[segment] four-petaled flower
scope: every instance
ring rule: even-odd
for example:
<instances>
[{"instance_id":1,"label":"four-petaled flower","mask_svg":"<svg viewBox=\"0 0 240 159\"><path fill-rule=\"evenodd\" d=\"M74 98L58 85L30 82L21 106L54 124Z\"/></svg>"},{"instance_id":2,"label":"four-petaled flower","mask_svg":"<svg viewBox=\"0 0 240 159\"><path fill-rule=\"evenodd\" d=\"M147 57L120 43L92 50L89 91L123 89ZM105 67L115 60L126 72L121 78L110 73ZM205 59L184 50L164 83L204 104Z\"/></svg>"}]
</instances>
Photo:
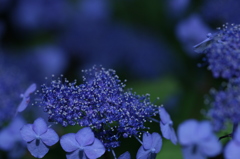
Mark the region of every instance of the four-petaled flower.
<instances>
[{"instance_id":1,"label":"four-petaled flower","mask_svg":"<svg viewBox=\"0 0 240 159\"><path fill-rule=\"evenodd\" d=\"M39 118L35 120L33 124L30 124L24 125L20 131L21 134L23 139L27 142L27 147L30 152L33 156L37 158L41 158L44 157L47 152L48 152L49 148L48 146L51 146L58 142L59 138L57 134L53 129L49 128L48 127L46 123L43 118Z\"/></svg>"},{"instance_id":2,"label":"four-petaled flower","mask_svg":"<svg viewBox=\"0 0 240 159\"><path fill-rule=\"evenodd\" d=\"M195 120L191 119L186 121L179 125L178 134L180 144L183 146L183 153L184 159L205 159L208 157L212 157L218 155L221 151L221 145L217 138L213 133L212 127L208 121L199 122Z\"/></svg>"},{"instance_id":3,"label":"four-petaled flower","mask_svg":"<svg viewBox=\"0 0 240 159\"><path fill-rule=\"evenodd\" d=\"M72 133L66 134L61 137L60 142L60 143L62 147L67 152L67 159L87 159L87 158L91 159L95 159L101 156L105 153L105 148L101 141L96 138L95 138L94 134L90 128L89 127L85 127L78 131L76 134Z\"/></svg>"},{"instance_id":4,"label":"four-petaled flower","mask_svg":"<svg viewBox=\"0 0 240 159\"><path fill-rule=\"evenodd\" d=\"M169 114L167 112L163 106L159 107L160 122L160 126L163 137L165 137L167 139L171 140L172 143L175 144L177 143L177 138L174 130L172 126L173 126L173 123L171 119Z\"/></svg>"},{"instance_id":5,"label":"four-petaled flower","mask_svg":"<svg viewBox=\"0 0 240 159\"><path fill-rule=\"evenodd\" d=\"M162 140L161 136L157 133L155 132L151 134L146 132L143 135L143 141L142 145L139 149L137 153L137 159L151 159L155 158L157 153L161 150L162 144Z\"/></svg>"}]
</instances>

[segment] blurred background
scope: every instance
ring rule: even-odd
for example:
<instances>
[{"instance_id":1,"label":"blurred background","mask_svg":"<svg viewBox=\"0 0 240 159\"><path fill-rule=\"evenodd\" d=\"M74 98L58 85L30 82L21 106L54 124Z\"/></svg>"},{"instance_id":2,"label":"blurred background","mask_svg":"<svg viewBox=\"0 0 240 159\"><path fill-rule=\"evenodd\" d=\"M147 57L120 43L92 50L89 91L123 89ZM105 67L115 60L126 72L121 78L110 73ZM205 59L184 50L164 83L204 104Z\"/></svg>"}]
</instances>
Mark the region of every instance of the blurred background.
<instances>
[{"instance_id":1,"label":"blurred background","mask_svg":"<svg viewBox=\"0 0 240 159\"><path fill-rule=\"evenodd\" d=\"M100 64L104 67L116 70L121 80L127 79L127 88L131 88L139 94L151 93L151 100L159 105L163 104L171 116L176 131L180 123L189 118L204 119L204 114L208 108L204 103L204 97L212 87L218 87L222 80L213 79L211 72L206 69L206 64L202 56L194 52L193 46L204 40L209 32L213 33L215 29L225 23L240 23L239 10L240 2L233 0L153 0L149 1L143 0L36 0L0 0L0 73L3 83L7 81L10 90L15 92L20 91L19 85L26 87L33 83L37 83L38 87L45 82L45 77L58 76L62 74L71 81L77 78L79 85L81 81L81 70ZM181 159L181 148L164 139L162 149L156 158L163 159L170 158ZM122 146L116 149L117 156L126 151L130 151L133 159L140 145L135 139L123 141ZM65 158L65 153L58 143L50 149L48 154L43 158ZM17 105L21 100L18 96L14 97L5 91L0 91L0 97L1 101L15 98L10 105ZM62 129L57 126L57 130L60 135L69 132L77 132L78 128L74 127ZM160 132L159 125L151 123L151 131ZM20 158L28 159L33 158L26 150ZM0 158L7 158L9 152L1 151ZM26 122L31 124L34 120L27 116ZM39 109L32 105L30 109Z\"/></svg>"}]
</instances>

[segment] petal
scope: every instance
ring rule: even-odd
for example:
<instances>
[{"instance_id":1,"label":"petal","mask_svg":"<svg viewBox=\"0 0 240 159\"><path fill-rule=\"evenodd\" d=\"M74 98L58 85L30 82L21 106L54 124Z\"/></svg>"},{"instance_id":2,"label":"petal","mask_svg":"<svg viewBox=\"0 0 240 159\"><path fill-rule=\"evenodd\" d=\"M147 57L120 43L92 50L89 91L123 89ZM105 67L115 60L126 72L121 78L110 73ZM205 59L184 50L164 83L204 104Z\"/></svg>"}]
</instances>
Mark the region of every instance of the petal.
<instances>
[{"instance_id":1,"label":"petal","mask_svg":"<svg viewBox=\"0 0 240 159\"><path fill-rule=\"evenodd\" d=\"M155 153L157 153L161 150L162 144L162 139L160 135L158 133L154 132L152 134L152 142L153 140L152 144L152 148L155 148Z\"/></svg>"},{"instance_id":2,"label":"petal","mask_svg":"<svg viewBox=\"0 0 240 159\"><path fill-rule=\"evenodd\" d=\"M41 139L47 146L51 146L57 143L59 139L58 135L53 129L49 128L48 128L47 132L41 135Z\"/></svg>"},{"instance_id":3,"label":"petal","mask_svg":"<svg viewBox=\"0 0 240 159\"><path fill-rule=\"evenodd\" d=\"M177 143L177 139L176 134L172 126L168 124L165 124L165 125L161 122L160 121L160 126L163 137L167 139L171 140L172 143L175 144Z\"/></svg>"},{"instance_id":4,"label":"petal","mask_svg":"<svg viewBox=\"0 0 240 159\"><path fill-rule=\"evenodd\" d=\"M176 145L178 140L177 141L177 137L174 129L173 128L172 126L171 129L171 135L170 139L172 143Z\"/></svg>"},{"instance_id":5,"label":"petal","mask_svg":"<svg viewBox=\"0 0 240 159\"><path fill-rule=\"evenodd\" d=\"M124 153L117 158L119 159L131 159L130 153L128 151Z\"/></svg>"},{"instance_id":6,"label":"petal","mask_svg":"<svg viewBox=\"0 0 240 159\"><path fill-rule=\"evenodd\" d=\"M218 138L213 134L204 140L202 140L199 144L199 152L200 150L202 154L203 153L205 156L212 157L218 155L221 151L222 147L219 141L218 142Z\"/></svg>"},{"instance_id":7,"label":"petal","mask_svg":"<svg viewBox=\"0 0 240 159\"><path fill-rule=\"evenodd\" d=\"M61 145L64 150L64 151L68 152L72 152L75 151L75 150L80 148L80 146L78 142L77 142L75 138L75 134L73 133L68 133L70 134L66 134L61 137L60 142Z\"/></svg>"},{"instance_id":8,"label":"petal","mask_svg":"<svg viewBox=\"0 0 240 159\"><path fill-rule=\"evenodd\" d=\"M34 140L29 143L27 143L27 147L30 152L33 156L37 158L41 158L45 156L49 150L49 148L40 140Z\"/></svg>"},{"instance_id":9,"label":"petal","mask_svg":"<svg viewBox=\"0 0 240 159\"><path fill-rule=\"evenodd\" d=\"M240 144L237 142L233 140L229 142L226 146L224 152L224 157L227 159L235 159L239 158L240 154Z\"/></svg>"},{"instance_id":10,"label":"petal","mask_svg":"<svg viewBox=\"0 0 240 159\"><path fill-rule=\"evenodd\" d=\"M240 128L239 125L234 134L234 140L235 140L240 143Z\"/></svg>"},{"instance_id":11,"label":"petal","mask_svg":"<svg viewBox=\"0 0 240 159\"><path fill-rule=\"evenodd\" d=\"M143 135L143 145L144 149L146 149L147 150L152 148L152 135L149 133L145 132Z\"/></svg>"},{"instance_id":12,"label":"petal","mask_svg":"<svg viewBox=\"0 0 240 159\"><path fill-rule=\"evenodd\" d=\"M46 132L48 128L46 123L43 118L38 118L34 121L33 125L33 129L38 136L39 134L39 136Z\"/></svg>"},{"instance_id":13,"label":"petal","mask_svg":"<svg viewBox=\"0 0 240 159\"><path fill-rule=\"evenodd\" d=\"M34 83L30 85L25 92L24 95L26 98L28 96L35 91L37 86L36 85L35 83Z\"/></svg>"},{"instance_id":14,"label":"petal","mask_svg":"<svg viewBox=\"0 0 240 159\"><path fill-rule=\"evenodd\" d=\"M24 141L25 140L27 142L34 141L32 140L36 139L36 134L33 130L33 125L31 124L28 124L24 125L20 131L21 135Z\"/></svg>"},{"instance_id":15,"label":"petal","mask_svg":"<svg viewBox=\"0 0 240 159\"><path fill-rule=\"evenodd\" d=\"M198 148L194 153L194 148L192 145L190 146L183 147L182 151L184 159L205 159L207 158L203 156L198 150Z\"/></svg>"},{"instance_id":16,"label":"petal","mask_svg":"<svg viewBox=\"0 0 240 159\"><path fill-rule=\"evenodd\" d=\"M198 122L196 120L192 119L191 119L189 120L188 120L179 125L178 132L178 136L180 144L185 145L189 145L195 142L196 134L196 130L198 130Z\"/></svg>"},{"instance_id":17,"label":"petal","mask_svg":"<svg viewBox=\"0 0 240 159\"><path fill-rule=\"evenodd\" d=\"M90 128L88 127L84 127L86 128L83 128L76 133L76 138L77 142L81 145L80 146L84 147L93 143L95 138L94 135L94 134Z\"/></svg>"},{"instance_id":18,"label":"petal","mask_svg":"<svg viewBox=\"0 0 240 159\"><path fill-rule=\"evenodd\" d=\"M163 106L162 106L160 107L159 108L159 112L160 118L162 123L165 124L169 123L171 120L170 116L167 112Z\"/></svg>"},{"instance_id":19,"label":"petal","mask_svg":"<svg viewBox=\"0 0 240 159\"><path fill-rule=\"evenodd\" d=\"M66 158L69 159L87 159L86 154L85 155L84 151L76 150L72 152L66 154Z\"/></svg>"},{"instance_id":20,"label":"petal","mask_svg":"<svg viewBox=\"0 0 240 159\"><path fill-rule=\"evenodd\" d=\"M97 158L101 156L105 153L105 148L101 141L96 138L95 139L92 145L90 146L86 146L84 149L84 151L88 158L93 159Z\"/></svg>"},{"instance_id":21,"label":"petal","mask_svg":"<svg viewBox=\"0 0 240 159\"><path fill-rule=\"evenodd\" d=\"M196 131L196 135L198 139L198 140L202 141L200 140L204 140L204 138L209 138L207 137L212 135L213 128L212 130L212 128L210 122L206 121L203 121L199 123L198 126L198 131Z\"/></svg>"},{"instance_id":22,"label":"petal","mask_svg":"<svg viewBox=\"0 0 240 159\"><path fill-rule=\"evenodd\" d=\"M138 151L137 154L137 159L148 159L146 158L150 155L151 151L150 149L145 151L146 150L142 147L144 146L141 146Z\"/></svg>"}]
</instances>

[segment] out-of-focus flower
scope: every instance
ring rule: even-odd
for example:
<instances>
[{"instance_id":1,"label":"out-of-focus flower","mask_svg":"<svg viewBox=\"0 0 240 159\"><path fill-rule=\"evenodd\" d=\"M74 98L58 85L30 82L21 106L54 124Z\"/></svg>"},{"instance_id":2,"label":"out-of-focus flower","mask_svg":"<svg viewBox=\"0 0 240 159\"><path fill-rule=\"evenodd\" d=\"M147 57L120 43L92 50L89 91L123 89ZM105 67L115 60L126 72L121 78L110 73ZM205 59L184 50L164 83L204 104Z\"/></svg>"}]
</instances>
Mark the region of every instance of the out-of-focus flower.
<instances>
[{"instance_id":1,"label":"out-of-focus flower","mask_svg":"<svg viewBox=\"0 0 240 159\"><path fill-rule=\"evenodd\" d=\"M203 21L199 15L195 14L192 15L186 19L181 21L177 26L175 30L177 37L182 45L183 48L186 52L187 53L192 56L196 56L196 53L195 55L193 49L193 45L194 45L206 37L206 34L210 32L210 30L207 26Z\"/></svg>"},{"instance_id":2,"label":"out-of-focus flower","mask_svg":"<svg viewBox=\"0 0 240 159\"><path fill-rule=\"evenodd\" d=\"M182 15L183 15L184 11L187 11L185 10L189 7L190 1L191 0L169 0L167 1L169 9L167 10L168 12L166 13L171 15L170 16L174 15L174 16L178 17Z\"/></svg>"},{"instance_id":3,"label":"out-of-focus flower","mask_svg":"<svg viewBox=\"0 0 240 159\"><path fill-rule=\"evenodd\" d=\"M208 121L205 121L199 122L193 119L191 119L186 121L179 125L178 132L178 136L179 142L182 146L183 153L184 159L205 159L208 157L213 157L217 155L221 152L221 145L217 138L213 133L213 131L211 125Z\"/></svg>"},{"instance_id":4,"label":"out-of-focus flower","mask_svg":"<svg viewBox=\"0 0 240 159\"><path fill-rule=\"evenodd\" d=\"M149 134L151 133L144 133L143 136L143 141L142 145L139 149L137 153L137 159L153 159L155 158L157 153L161 150L162 144L162 140L161 136L157 133L153 132L155 133Z\"/></svg>"},{"instance_id":5,"label":"out-of-focus flower","mask_svg":"<svg viewBox=\"0 0 240 159\"><path fill-rule=\"evenodd\" d=\"M92 131L89 127L85 127L78 131L76 134L72 133L66 134L61 137L60 142L60 143L62 147L67 152L67 159L86 159L88 158L93 159L97 158L101 156L105 153L105 148L101 141L94 137L94 133Z\"/></svg>"},{"instance_id":6,"label":"out-of-focus flower","mask_svg":"<svg viewBox=\"0 0 240 159\"><path fill-rule=\"evenodd\" d=\"M158 115L158 107L150 102L149 94L140 96L133 93L129 90L124 91L125 84L120 81L114 70L111 69L107 70L104 68L95 66L90 69L82 71L84 72L83 81L84 83L80 85L76 85L76 81L70 83L66 78L64 81L60 78L52 81L50 85L43 84L41 93L40 93L42 100L40 104L48 115L49 121L57 123L63 126L73 125L77 124L83 127L91 127L94 132L96 137L103 142L106 148L113 148L118 147L120 143L118 140L122 135L125 138L133 136L138 136L143 130L150 129L144 125L145 122L150 121L152 116Z\"/></svg>"},{"instance_id":7,"label":"out-of-focus flower","mask_svg":"<svg viewBox=\"0 0 240 159\"><path fill-rule=\"evenodd\" d=\"M240 146L240 127L238 127L234 133L233 135L233 139L228 143L227 144L224 150L224 155L226 159L237 159L240 155L240 150L239 152Z\"/></svg>"},{"instance_id":8,"label":"out-of-focus flower","mask_svg":"<svg viewBox=\"0 0 240 159\"><path fill-rule=\"evenodd\" d=\"M59 139L58 135L57 134L53 129L49 128L48 127L46 123L43 118L39 118L35 120L33 124L28 124L23 126L20 132L22 136L23 140L25 140L27 143L27 147L30 152L33 156L37 158L41 158L45 156L49 149L49 146L51 146L57 143Z\"/></svg>"},{"instance_id":9,"label":"out-of-focus flower","mask_svg":"<svg viewBox=\"0 0 240 159\"><path fill-rule=\"evenodd\" d=\"M20 134L20 130L25 123L25 122L22 117L18 116L12 120L8 126L0 130L0 149L4 151L7 151L8 153L9 158L19 158L19 159L23 156L26 151L26 145L24 141L22 139Z\"/></svg>"},{"instance_id":10,"label":"out-of-focus flower","mask_svg":"<svg viewBox=\"0 0 240 159\"><path fill-rule=\"evenodd\" d=\"M208 69L212 71L214 77L221 77L227 79L240 76L240 56L239 52L240 48L240 42L239 44L240 38L240 25L236 25L232 24L232 25L225 24L218 32L210 36L212 36L212 37L199 45L196 46L196 48L204 46L206 47L202 49L202 52L206 54L206 59L208 63Z\"/></svg>"},{"instance_id":11,"label":"out-of-focus flower","mask_svg":"<svg viewBox=\"0 0 240 159\"><path fill-rule=\"evenodd\" d=\"M65 0L50 0L52 1L44 0L33 0L35 1L27 0L18 0L17 4L12 12L11 19L12 17L12 22L17 29L21 28L22 30L31 31L41 29L49 30L50 29L58 29L62 27L66 22L69 12L69 7L70 3Z\"/></svg>"},{"instance_id":12,"label":"out-of-focus flower","mask_svg":"<svg viewBox=\"0 0 240 159\"><path fill-rule=\"evenodd\" d=\"M220 91L213 90L210 92L213 97L213 102L212 100L210 111L209 109L208 116L212 119L215 132L216 131L218 131L224 128L224 123L231 120L232 124L236 124L240 122L240 98L239 100L240 92L240 78L235 78L237 79L233 79L229 80L228 84L226 85L224 90L220 90Z\"/></svg>"},{"instance_id":13,"label":"out-of-focus flower","mask_svg":"<svg viewBox=\"0 0 240 159\"><path fill-rule=\"evenodd\" d=\"M227 0L229 1L223 0L204 0L200 8L200 10L201 14L206 21L211 22L226 23L224 22L235 23L240 23L240 17L238 16L239 14L240 1L232 0Z\"/></svg>"},{"instance_id":14,"label":"out-of-focus flower","mask_svg":"<svg viewBox=\"0 0 240 159\"><path fill-rule=\"evenodd\" d=\"M167 139L171 140L172 143L175 144L177 143L177 138L175 132L173 128L173 122L170 117L170 116L167 112L163 106L162 106L160 107L159 108L160 124L161 131L164 138L165 137Z\"/></svg>"}]
</instances>

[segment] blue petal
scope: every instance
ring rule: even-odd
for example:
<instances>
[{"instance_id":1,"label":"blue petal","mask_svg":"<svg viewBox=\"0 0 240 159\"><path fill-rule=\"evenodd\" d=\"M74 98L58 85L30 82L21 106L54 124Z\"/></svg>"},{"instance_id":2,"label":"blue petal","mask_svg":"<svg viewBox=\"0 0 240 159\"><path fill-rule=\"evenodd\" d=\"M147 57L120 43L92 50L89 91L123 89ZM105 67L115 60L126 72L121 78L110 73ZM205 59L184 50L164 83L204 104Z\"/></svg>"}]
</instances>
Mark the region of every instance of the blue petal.
<instances>
[{"instance_id":1,"label":"blue petal","mask_svg":"<svg viewBox=\"0 0 240 159\"><path fill-rule=\"evenodd\" d=\"M25 125L24 125L20 131L21 135L24 141L25 140L27 142L34 141L32 140L36 139L36 134L33 130L32 124L27 124Z\"/></svg>"},{"instance_id":2,"label":"blue petal","mask_svg":"<svg viewBox=\"0 0 240 159\"><path fill-rule=\"evenodd\" d=\"M17 109L18 112L23 112L21 111L25 110L28 105L30 101L30 94L34 92L36 89L36 84L31 84L33 85L30 85L22 96L23 99Z\"/></svg>"},{"instance_id":3,"label":"blue petal","mask_svg":"<svg viewBox=\"0 0 240 159\"><path fill-rule=\"evenodd\" d=\"M229 142L225 148L224 153L224 157L227 159L235 159L239 158L240 154L240 143L237 142L233 140Z\"/></svg>"},{"instance_id":4,"label":"blue petal","mask_svg":"<svg viewBox=\"0 0 240 159\"><path fill-rule=\"evenodd\" d=\"M130 153L128 151L124 153L117 158L119 159L131 159Z\"/></svg>"},{"instance_id":5,"label":"blue petal","mask_svg":"<svg viewBox=\"0 0 240 159\"><path fill-rule=\"evenodd\" d=\"M165 125L161 122L160 121L160 126L163 137L167 139L171 140L172 143L175 144L177 143L177 138L174 130L172 126L168 124L165 124Z\"/></svg>"},{"instance_id":6,"label":"blue petal","mask_svg":"<svg viewBox=\"0 0 240 159\"><path fill-rule=\"evenodd\" d=\"M138 151L137 154L137 159L147 159L147 158L151 152L151 150L150 149L145 151L145 148L144 150L143 146L141 146Z\"/></svg>"},{"instance_id":7,"label":"blue petal","mask_svg":"<svg viewBox=\"0 0 240 159\"><path fill-rule=\"evenodd\" d=\"M196 135L198 139L199 141L200 139L200 141L206 138L207 138L212 135L213 131L212 133L213 130L210 123L211 122L205 121L201 122L198 124L198 131L196 131Z\"/></svg>"},{"instance_id":8,"label":"blue petal","mask_svg":"<svg viewBox=\"0 0 240 159\"><path fill-rule=\"evenodd\" d=\"M61 145L64 150L64 151L68 152L72 152L78 149L80 149L80 145L79 144L76 140L75 135L74 133L68 133L70 134L66 134L61 137L60 142Z\"/></svg>"},{"instance_id":9,"label":"blue petal","mask_svg":"<svg viewBox=\"0 0 240 159\"><path fill-rule=\"evenodd\" d=\"M171 120L170 116L167 112L163 106L159 107L159 113L161 121L163 124L167 124L172 121Z\"/></svg>"},{"instance_id":10,"label":"blue petal","mask_svg":"<svg viewBox=\"0 0 240 159\"><path fill-rule=\"evenodd\" d=\"M238 125L238 129L237 127L236 132L234 132L234 140L235 140L240 143L240 127Z\"/></svg>"},{"instance_id":11,"label":"blue petal","mask_svg":"<svg viewBox=\"0 0 240 159\"><path fill-rule=\"evenodd\" d=\"M76 139L80 146L81 145L83 147L84 147L93 143L95 138L94 135L94 134L90 128L88 127L84 127L86 128L83 128L76 133Z\"/></svg>"},{"instance_id":12,"label":"blue petal","mask_svg":"<svg viewBox=\"0 0 240 159\"><path fill-rule=\"evenodd\" d=\"M41 139L46 145L51 146L57 143L59 139L58 135L53 129L49 128L48 128L47 132L41 135Z\"/></svg>"},{"instance_id":13,"label":"blue petal","mask_svg":"<svg viewBox=\"0 0 240 159\"><path fill-rule=\"evenodd\" d=\"M105 148L101 141L95 138L95 139L92 145L88 146L87 145L84 149L84 151L88 158L93 159L98 158L104 154L105 152Z\"/></svg>"},{"instance_id":14,"label":"blue petal","mask_svg":"<svg viewBox=\"0 0 240 159\"><path fill-rule=\"evenodd\" d=\"M196 133L198 129L198 122L196 120L192 119L188 120L180 124L178 130L178 135L179 141L181 145L190 145L194 143L195 143L196 137Z\"/></svg>"},{"instance_id":15,"label":"blue petal","mask_svg":"<svg viewBox=\"0 0 240 159\"><path fill-rule=\"evenodd\" d=\"M205 155L205 156L212 157L218 155L221 151L222 147L219 141L218 142L218 138L213 134L212 135L205 139L206 140L201 140L201 142L199 144L199 151Z\"/></svg>"},{"instance_id":16,"label":"blue petal","mask_svg":"<svg viewBox=\"0 0 240 159\"><path fill-rule=\"evenodd\" d=\"M34 121L33 125L33 129L38 136L39 134L39 136L46 132L48 128L46 123L43 118L38 118Z\"/></svg>"},{"instance_id":17,"label":"blue petal","mask_svg":"<svg viewBox=\"0 0 240 159\"><path fill-rule=\"evenodd\" d=\"M161 149L162 145L162 140L161 136L157 133L153 132L152 135L152 141L153 141L151 146L153 146L151 147L155 149L155 151L154 153L158 153Z\"/></svg>"},{"instance_id":18,"label":"blue petal","mask_svg":"<svg viewBox=\"0 0 240 159\"><path fill-rule=\"evenodd\" d=\"M85 156L87 155L83 152L85 151L76 150L72 152L66 154L66 158L69 159L89 159Z\"/></svg>"},{"instance_id":19,"label":"blue petal","mask_svg":"<svg viewBox=\"0 0 240 159\"><path fill-rule=\"evenodd\" d=\"M45 156L49 150L49 148L40 140L33 140L32 142L28 143L27 142L27 147L30 152L33 156L37 158L41 158Z\"/></svg>"},{"instance_id":20,"label":"blue petal","mask_svg":"<svg viewBox=\"0 0 240 159\"><path fill-rule=\"evenodd\" d=\"M145 132L143 135L143 145L144 149L146 149L147 150L152 148L152 135L149 133Z\"/></svg>"}]
</instances>

